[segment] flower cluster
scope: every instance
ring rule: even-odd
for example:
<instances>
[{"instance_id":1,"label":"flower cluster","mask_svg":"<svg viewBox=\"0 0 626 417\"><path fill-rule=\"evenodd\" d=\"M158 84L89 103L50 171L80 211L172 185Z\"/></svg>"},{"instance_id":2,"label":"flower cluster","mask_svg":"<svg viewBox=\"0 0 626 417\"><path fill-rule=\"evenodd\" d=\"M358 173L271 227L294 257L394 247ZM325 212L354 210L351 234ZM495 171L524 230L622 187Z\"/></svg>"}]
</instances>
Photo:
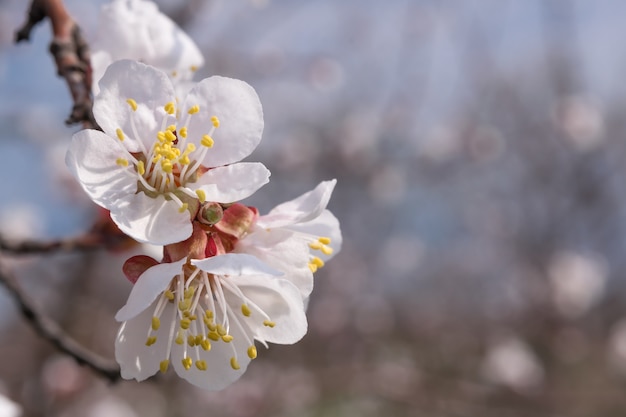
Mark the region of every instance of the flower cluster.
<instances>
[{"instance_id":1,"label":"flower cluster","mask_svg":"<svg viewBox=\"0 0 626 417\"><path fill-rule=\"evenodd\" d=\"M183 378L197 386L214 390L221 389L239 378L250 362L257 357L257 343L267 347L267 343L292 344L301 339L307 331L306 306L313 287L313 274L339 251L342 239L338 221L326 208L336 181L326 181L296 199L279 205L265 215L240 202L269 181L269 172L261 163L239 162L253 151L260 141L263 128L262 107L254 89L242 81L221 77L206 78L192 87L183 99L177 98L171 80L166 73L146 64L121 59L109 65L99 83L99 93L94 102L94 115L102 131L84 130L74 135L66 159L70 170L93 201L110 212L111 218L124 233L139 241L163 246L163 257L160 261L147 256L135 256L127 260L123 268L126 276L134 285L125 306L118 311L116 319L122 323L116 341L116 356L123 378L142 381L159 371L166 372L170 366Z\"/></svg>"}]
</instances>

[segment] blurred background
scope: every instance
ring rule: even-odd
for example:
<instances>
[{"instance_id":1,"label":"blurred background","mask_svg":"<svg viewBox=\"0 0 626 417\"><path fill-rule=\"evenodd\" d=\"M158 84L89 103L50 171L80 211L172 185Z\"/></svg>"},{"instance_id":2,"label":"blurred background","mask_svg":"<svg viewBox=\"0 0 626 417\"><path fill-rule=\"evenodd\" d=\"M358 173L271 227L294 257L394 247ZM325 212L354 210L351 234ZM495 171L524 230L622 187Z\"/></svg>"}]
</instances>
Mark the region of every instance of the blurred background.
<instances>
[{"instance_id":1,"label":"blurred background","mask_svg":"<svg viewBox=\"0 0 626 417\"><path fill-rule=\"evenodd\" d=\"M162 0L159 7L189 33L203 51L207 62L195 79L217 74L243 79L255 87L265 108L265 139L248 160L263 162L272 172L271 182L246 202L266 212L278 203L296 197L325 179L339 179L329 207L341 221L345 244L340 254L318 273L309 309L309 334L295 346L273 346L259 355L239 381L219 394L197 390L171 372L140 384L123 381L111 385L42 341L20 314L15 303L0 289L0 393L0 410L20 409L23 416L274 416L547 417L626 416L626 185L626 84L620 81L626 68L626 3L604 0L446 0L342 0L281 1L275 0ZM29 44L12 45L13 34L26 18L26 1L0 0L0 193L0 231L5 237L47 239L77 235L91 227L97 212L66 171L63 157L74 129L62 123L71 108L70 97L47 52L51 34L47 23L36 28ZM116 312L124 303L131 286L121 274L121 265L133 252L99 252L4 257L41 309L91 350L112 359ZM90 38L96 30L99 1L66 0L66 5Z\"/></svg>"}]
</instances>

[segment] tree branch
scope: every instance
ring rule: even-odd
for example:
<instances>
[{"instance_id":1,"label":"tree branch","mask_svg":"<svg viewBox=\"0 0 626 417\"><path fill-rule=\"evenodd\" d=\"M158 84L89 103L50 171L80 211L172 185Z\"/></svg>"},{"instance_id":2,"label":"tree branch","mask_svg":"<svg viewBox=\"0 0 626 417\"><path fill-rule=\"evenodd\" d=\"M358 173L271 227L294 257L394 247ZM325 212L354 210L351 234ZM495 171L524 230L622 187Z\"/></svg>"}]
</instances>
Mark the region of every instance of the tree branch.
<instances>
[{"instance_id":1,"label":"tree branch","mask_svg":"<svg viewBox=\"0 0 626 417\"><path fill-rule=\"evenodd\" d=\"M89 367L94 371L112 382L118 381L120 377L120 370L117 364L94 353L81 345L64 332L55 322L51 320L45 315L38 312L35 306L35 302L28 297L21 289L13 276L6 266L0 262L0 282L5 286L12 296L17 302L25 319L29 321L38 334L40 336L52 343L56 348L74 358L78 363Z\"/></svg>"},{"instance_id":2,"label":"tree branch","mask_svg":"<svg viewBox=\"0 0 626 417\"><path fill-rule=\"evenodd\" d=\"M85 128L99 129L92 112L93 103L91 94L92 80L92 72L89 47L79 27L66 10L62 0L32 0L29 11L27 20L24 24L16 33L16 43L29 40L33 27L47 17L52 21L53 40L50 45L50 52L54 58L58 75L65 79L74 103L71 114L65 122L69 125L79 123Z\"/></svg>"}]
</instances>

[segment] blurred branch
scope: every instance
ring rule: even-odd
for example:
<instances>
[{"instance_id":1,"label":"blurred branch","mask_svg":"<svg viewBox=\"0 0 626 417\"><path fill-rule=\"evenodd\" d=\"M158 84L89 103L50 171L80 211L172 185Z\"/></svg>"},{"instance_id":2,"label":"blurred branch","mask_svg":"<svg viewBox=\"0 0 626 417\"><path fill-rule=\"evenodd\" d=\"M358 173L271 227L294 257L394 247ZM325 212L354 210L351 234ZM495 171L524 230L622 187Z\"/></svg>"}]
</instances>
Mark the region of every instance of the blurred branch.
<instances>
[{"instance_id":1,"label":"blurred branch","mask_svg":"<svg viewBox=\"0 0 626 417\"><path fill-rule=\"evenodd\" d=\"M0 250L16 254L26 254L45 253L58 251L91 250L101 248L104 246L101 238L92 234L88 234L79 237L45 242L32 240L20 241L14 241L8 240L0 235Z\"/></svg>"},{"instance_id":2,"label":"blurred branch","mask_svg":"<svg viewBox=\"0 0 626 417\"><path fill-rule=\"evenodd\" d=\"M74 358L78 363L89 367L94 371L112 382L116 382L120 377L120 370L116 363L110 360L104 358L89 350L75 341L60 328L57 323L49 319L45 314L41 314L35 307L35 302L24 293L11 273L3 263L0 263L0 282L4 285L15 300L16 300L25 319L29 321L39 336L47 340L60 350Z\"/></svg>"},{"instance_id":3,"label":"blurred branch","mask_svg":"<svg viewBox=\"0 0 626 417\"><path fill-rule=\"evenodd\" d=\"M91 95L92 79L92 72L89 47L79 27L66 10L62 0L32 0L28 14L27 22L16 32L15 43L29 40L33 28L47 17L52 21L53 40L50 45L50 52L55 60L58 75L65 78L73 100L73 109L65 123L69 125L79 123L85 128L99 129L93 115L92 108L93 103Z\"/></svg>"}]
</instances>

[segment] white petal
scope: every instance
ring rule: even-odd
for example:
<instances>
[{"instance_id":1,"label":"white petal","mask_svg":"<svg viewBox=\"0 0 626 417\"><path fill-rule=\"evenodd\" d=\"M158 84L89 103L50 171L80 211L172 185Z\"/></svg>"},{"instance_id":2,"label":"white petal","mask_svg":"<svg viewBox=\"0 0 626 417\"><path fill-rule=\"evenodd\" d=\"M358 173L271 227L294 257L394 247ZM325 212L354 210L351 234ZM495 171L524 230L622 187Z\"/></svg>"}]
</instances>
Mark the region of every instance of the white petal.
<instances>
[{"instance_id":1,"label":"white petal","mask_svg":"<svg viewBox=\"0 0 626 417\"><path fill-rule=\"evenodd\" d=\"M212 169L202 175L195 184L190 184L191 188L197 189L201 189L205 192L207 201L225 203L229 203L239 201L251 195L264 185L269 182L270 171L261 163L237 163L230 165Z\"/></svg>"},{"instance_id":2,"label":"white petal","mask_svg":"<svg viewBox=\"0 0 626 417\"><path fill-rule=\"evenodd\" d=\"M136 316L147 308L151 304L155 301L158 296L166 290L173 278L181 273L182 269L182 265L186 262L186 257L181 260L171 263L164 263L156 265L146 270L138 279L134 285L128 298L126 305L121 308L117 313L115 317L117 321L124 321L129 320Z\"/></svg>"},{"instance_id":3,"label":"white petal","mask_svg":"<svg viewBox=\"0 0 626 417\"><path fill-rule=\"evenodd\" d=\"M149 197L142 192L130 195L118 201L111 211L111 218L123 232L142 243L148 243L156 245L164 245L179 242L188 238L192 232L192 226L189 212L185 211L181 213L177 204L173 201L167 201L161 196L154 198Z\"/></svg>"},{"instance_id":4,"label":"white petal","mask_svg":"<svg viewBox=\"0 0 626 417\"><path fill-rule=\"evenodd\" d=\"M220 122L220 126L213 135L214 143L213 147L207 152L202 164L208 167L215 167L230 164L239 161L250 154L260 142L263 129L263 115L260 101L254 89L244 81L222 77L214 76L201 81L194 87L189 92L181 111L185 114L189 108L199 104L200 112L191 116L188 128L189 141L193 142L199 147L202 136L208 133L212 126L211 116L217 116Z\"/></svg>"},{"instance_id":5,"label":"white petal","mask_svg":"<svg viewBox=\"0 0 626 417\"><path fill-rule=\"evenodd\" d=\"M154 303L151 308L145 310L139 315L130 320L123 323L120 328L115 343L115 356L117 361L120 365L121 375L123 379L135 379L138 381L142 381L155 374L159 369L160 361L166 359L168 340L167 335L158 335L156 343L149 347L145 345L147 338L148 331L151 327L151 322L155 305ZM166 306L161 318L170 318L174 309L170 306ZM164 327L169 328L169 323L162 323Z\"/></svg>"},{"instance_id":6,"label":"white petal","mask_svg":"<svg viewBox=\"0 0 626 417\"><path fill-rule=\"evenodd\" d=\"M255 257L250 255L229 253L200 260L191 259L191 263L202 270L213 274L220 275L236 276L258 274L267 274L277 276L282 275L282 272L272 268L262 262Z\"/></svg>"},{"instance_id":7,"label":"white petal","mask_svg":"<svg viewBox=\"0 0 626 417\"><path fill-rule=\"evenodd\" d=\"M234 338L229 344L222 341L211 341L211 351L205 351L199 347L191 348L186 345L180 345L174 344L171 356L171 362L177 374L181 377L194 385L207 390L220 390L231 384L242 376L246 369L250 361L247 355L248 346L242 333L236 326L231 326L230 333ZM182 361L186 349L187 356L192 358L194 364L188 371L182 366ZM204 360L207 365L207 371L201 371L196 368L195 363L199 359ZM240 369L236 370L232 369L230 363L231 358L235 356L235 352Z\"/></svg>"},{"instance_id":8,"label":"white petal","mask_svg":"<svg viewBox=\"0 0 626 417\"><path fill-rule=\"evenodd\" d=\"M123 167L116 164L117 159L126 155L118 140L114 139L99 131L93 130L81 130L74 135L66 156L66 163L70 171L77 179L85 191L94 202L103 207L109 209L116 205L119 199L137 191L137 181L132 166Z\"/></svg>"},{"instance_id":9,"label":"white petal","mask_svg":"<svg viewBox=\"0 0 626 417\"><path fill-rule=\"evenodd\" d=\"M155 46L155 52L151 58L147 63L161 69L166 70L171 74L174 71L178 71L188 74L192 74L191 67L199 67L204 65L204 58L199 49L190 37L165 15L159 12L150 23L147 28L151 41Z\"/></svg>"},{"instance_id":10,"label":"white petal","mask_svg":"<svg viewBox=\"0 0 626 417\"><path fill-rule=\"evenodd\" d=\"M305 241L296 237L290 231L278 229L265 230L257 227L254 232L237 242L234 252L252 255L271 267L284 272L282 278L290 281L300 290L302 297L308 297L313 288L313 275L308 266L310 254L309 248Z\"/></svg>"},{"instance_id":11,"label":"white petal","mask_svg":"<svg viewBox=\"0 0 626 417\"><path fill-rule=\"evenodd\" d=\"M135 152L140 150L137 140L143 141L145 147L149 148L154 141L163 119L166 114L164 108L165 104L175 101L174 89L166 74L152 67L139 62L127 60L120 60L109 65L99 83L100 93L94 100L93 112L96 120L105 133L115 138L117 128L121 128L127 138L124 142L128 149ZM126 101L130 98L137 102L137 110L133 111ZM139 138L135 137L130 124L133 117Z\"/></svg>"},{"instance_id":12,"label":"white petal","mask_svg":"<svg viewBox=\"0 0 626 417\"><path fill-rule=\"evenodd\" d=\"M327 237L331 239L331 243L329 245L333 250L332 254L326 255L318 251L315 252L315 255L326 261L332 258L341 250L342 242L342 235L338 219L328 210L324 210L318 217L310 221L289 226L286 229L308 234L314 237Z\"/></svg>"},{"instance_id":13,"label":"white petal","mask_svg":"<svg viewBox=\"0 0 626 417\"><path fill-rule=\"evenodd\" d=\"M284 203L277 206L266 215L260 217L257 223L260 226L266 228L280 227L308 221L313 219L320 215L327 206L336 182L335 178L333 180L321 182L315 189L308 192L293 200Z\"/></svg>"},{"instance_id":14,"label":"white petal","mask_svg":"<svg viewBox=\"0 0 626 417\"><path fill-rule=\"evenodd\" d=\"M275 324L274 328L263 325L264 318L257 312L253 311L249 317L243 317L243 320L260 340L280 344L293 344L300 340L307 332L307 321L302 298L298 289L290 282L284 279L278 279L266 276L244 276L230 278L232 283L238 286L242 293L264 311ZM232 293L227 293L230 304L235 308L240 307L238 300Z\"/></svg>"},{"instance_id":15,"label":"white petal","mask_svg":"<svg viewBox=\"0 0 626 417\"><path fill-rule=\"evenodd\" d=\"M102 77L105 72L107 67L114 61L108 51L103 50L94 51L91 55L92 77L93 80L92 85L92 93L94 97L98 95L100 91L98 82Z\"/></svg>"}]
</instances>

